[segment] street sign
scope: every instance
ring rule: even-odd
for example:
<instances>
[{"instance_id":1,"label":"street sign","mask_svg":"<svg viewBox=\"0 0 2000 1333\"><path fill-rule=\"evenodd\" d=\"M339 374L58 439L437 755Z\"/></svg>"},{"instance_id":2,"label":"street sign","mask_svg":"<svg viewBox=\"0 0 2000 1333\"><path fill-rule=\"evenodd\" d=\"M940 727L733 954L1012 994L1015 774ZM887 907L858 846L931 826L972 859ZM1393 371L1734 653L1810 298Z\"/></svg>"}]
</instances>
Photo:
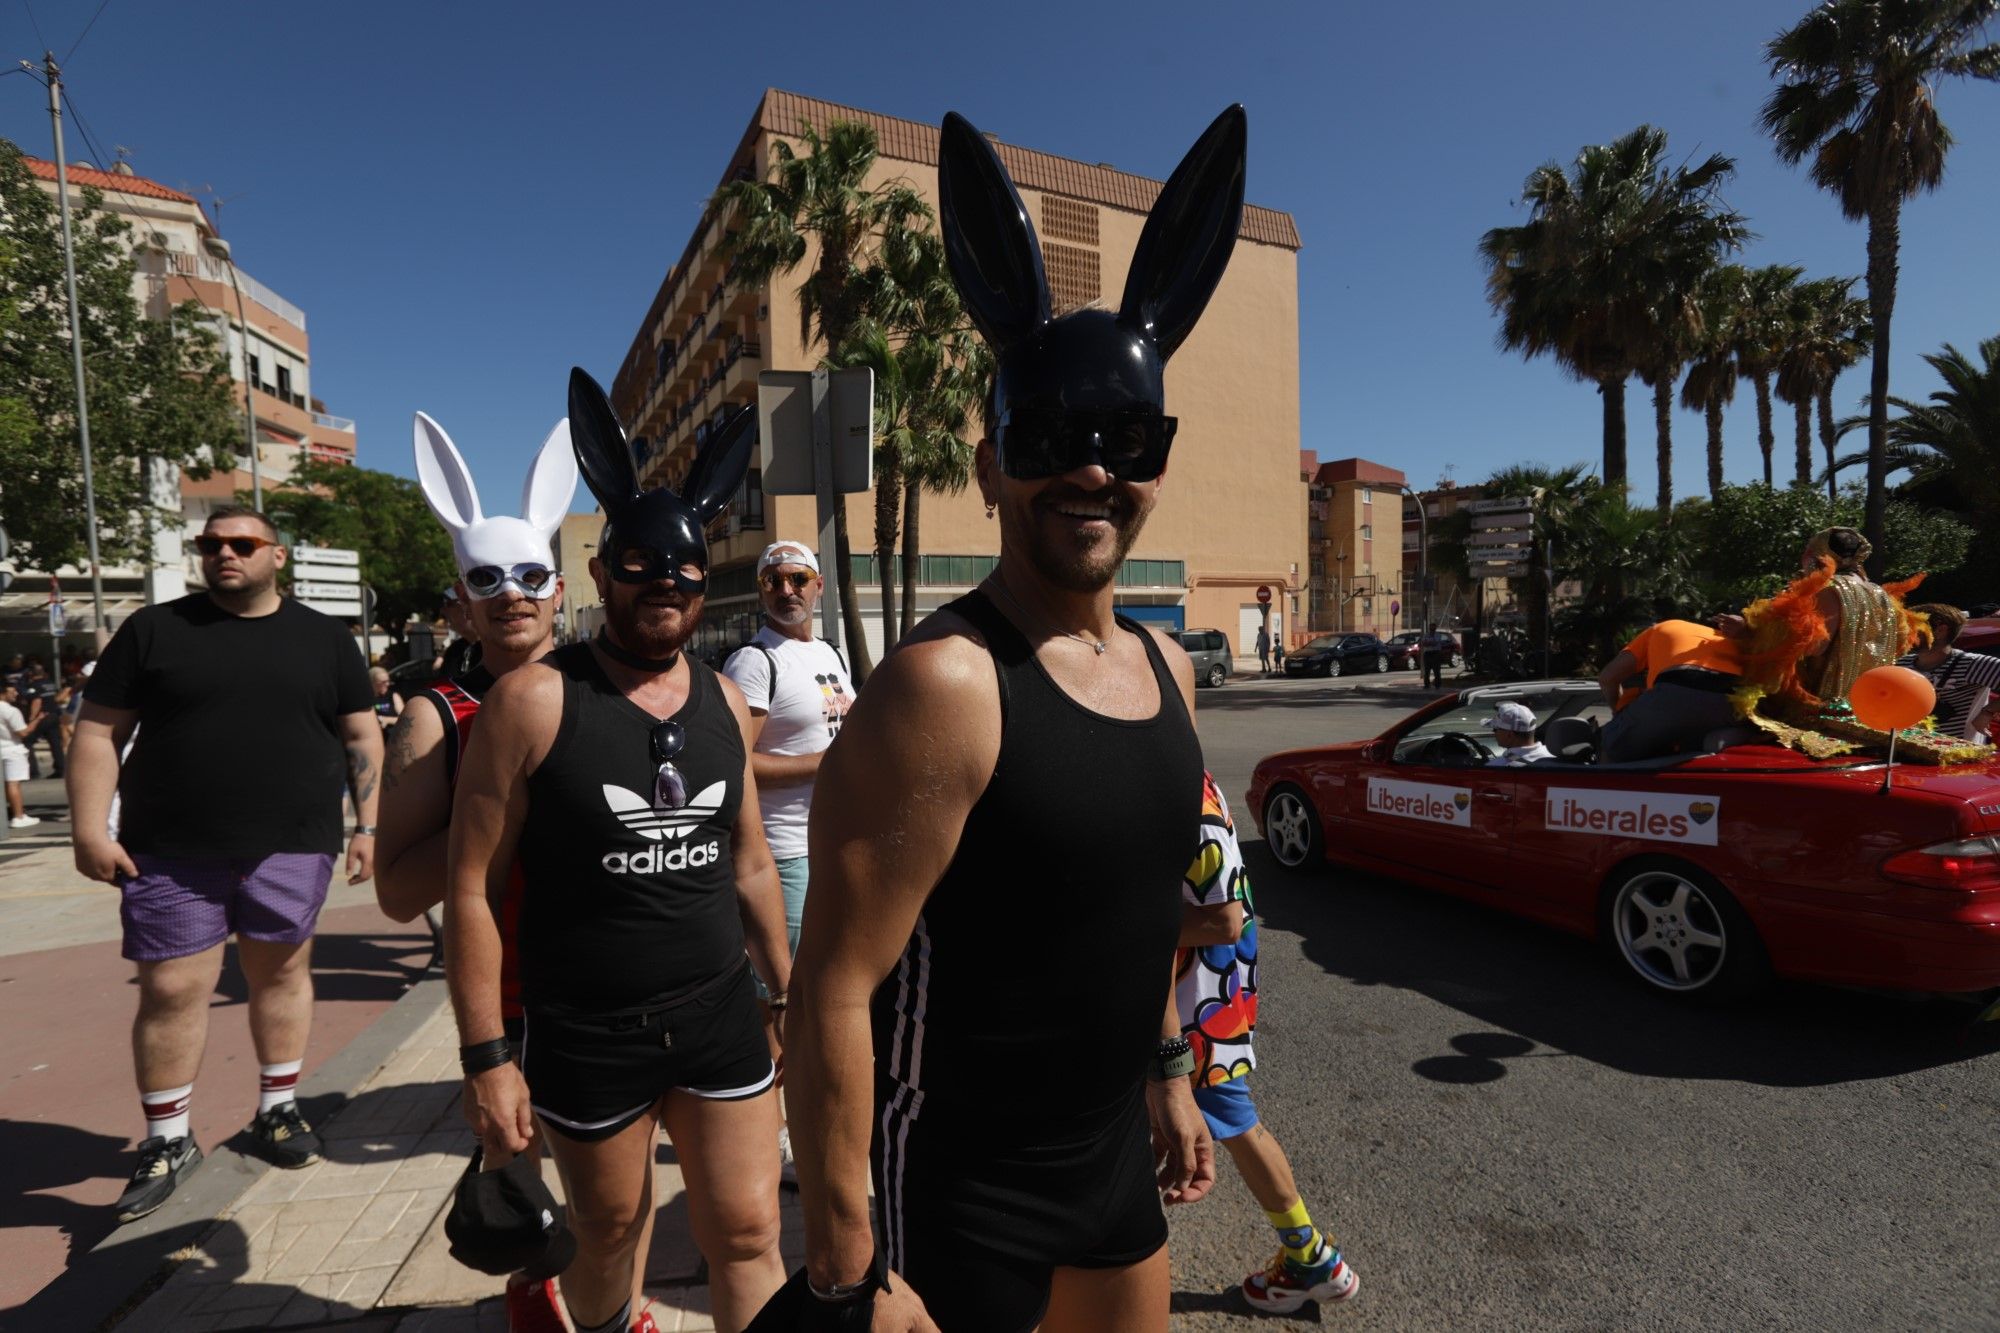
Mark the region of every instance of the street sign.
<instances>
[{"instance_id":1,"label":"street sign","mask_svg":"<svg viewBox=\"0 0 2000 1333\"><path fill-rule=\"evenodd\" d=\"M66 613L64 604L60 601L53 601L48 604L48 614L49 632L52 637L59 638L66 632Z\"/></svg>"},{"instance_id":2,"label":"street sign","mask_svg":"<svg viewBox=\"0 0 2000 1333\"><path fill-rule=\"evenodd\" d=\"M1255 592L1256 600L1261 604L1267 605L1272 601L1273 595L1272 590L1269 585L1259 585Z\"/></svg>"},{"instance_id":3,"label":"street sign","mask_svg":"<svg viewBox=\"0 0 2000 1333\"><path fill-rule=\"evenodd\" d=\"M301 564L358 567L359 555L356 550L300 545L294 545L291 549L291 557L294 563Z\"/></svg>"},{"instance_id":4,"label":"street sign","mask_svg":"<svg viewBox=\"0 0 2000 1333\"><path fill-rule=\"evenodd\" d=\"M1469 535L1467 545L1474 548L1507 547L1518 546L1524 548L1532 546L1532 533L1526 528L1476 531Z\"/></svg>"},{"instance_id":5,"label":"street sign","mask_svg":"<svg viewBox=\"0 0 2000 1333\"><path fill-rule=\"evenodd\" d=\"M1476 515L1482 514L1515 511L1528 511L1532 509L1532 498L1524 496L1486 499L1468 502L1464 507L1467 511Z\"/></svg>"},{"instance_id":6,"label":"street sign","mask_svg":"<svg viewBox=\"0 0 2000 1333\"><path fill-rule=\"evenodd\" d=\"M764 370L758 376L758 454L763 490L768 495L816 495L813 465L812 372ZM873 412L873 374L868 368L835 369L829 376L831 423L834 452L834 492L838 495L872 490Z\"/></svg>"},{"instance_id":7,"label":"street sign","mask_svg":"<svg viewBox=\"0 0 2000 1333\"><path fill-rule=\"evenodd\" d=\"M297 597L312 602L328 601L353 603L358 610L361 599L361 588L356 584L347 584L302 580L294 582L294 592Z\"/></svg>"},{"instance_id":8,"label":"street sign","mask_svg":"<svg viewBox=\"0 0 2000 1333\"><path fill-rule=\"evenodd\" d=\"M1476 579L1526 577L1530 571L1527 561L1499 561L1493 562L1479 561L1471 564L1470 573Z\"/></svg>"},{"instance_id":9,"label":"street sign","mask_svg":"<svg viewBox=\"0 0 2000 1333\"><path fill-rule=\"evenodd\" d=\"M346 565L294 564L293 569L295 580L308 580L324 583L334 583L358 586L362 581L358 567ZM349 595L358 596L350 587Z\"/></svg>"},{"instance_id":10,"label":"street sign","mask_svg":"<svg viewBox=\"0 0 2000 1333\"><path fill-rule=\"evenodd\" d=\"M1401 604L1399 600L1392 600L1390 611L1392 616L1399 614L1401 610Z\"/></svg>"}]
</instances>

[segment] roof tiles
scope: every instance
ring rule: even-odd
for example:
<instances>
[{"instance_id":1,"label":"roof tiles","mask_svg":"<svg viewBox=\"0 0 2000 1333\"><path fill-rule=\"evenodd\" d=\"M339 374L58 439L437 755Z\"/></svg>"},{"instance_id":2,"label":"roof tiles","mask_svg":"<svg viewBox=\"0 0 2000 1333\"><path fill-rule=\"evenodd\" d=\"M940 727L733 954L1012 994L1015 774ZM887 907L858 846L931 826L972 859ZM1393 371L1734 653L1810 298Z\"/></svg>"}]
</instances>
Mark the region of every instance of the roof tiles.
<instances>
[{"instance_id":1,"label":"roof tiles","mask_svg":"<svg viewBox=\"0 0 2000 1333\"><path fill-rule=\"evenodd\" d=\"M194 205L197 201L191 196L142 177L104 171L76 164L68 164L67 171L71 183L80 186ZM42 179L53 181L57 179L56 163L23 154L23 161L32 174Z\"/></svg>"}]
</instances>

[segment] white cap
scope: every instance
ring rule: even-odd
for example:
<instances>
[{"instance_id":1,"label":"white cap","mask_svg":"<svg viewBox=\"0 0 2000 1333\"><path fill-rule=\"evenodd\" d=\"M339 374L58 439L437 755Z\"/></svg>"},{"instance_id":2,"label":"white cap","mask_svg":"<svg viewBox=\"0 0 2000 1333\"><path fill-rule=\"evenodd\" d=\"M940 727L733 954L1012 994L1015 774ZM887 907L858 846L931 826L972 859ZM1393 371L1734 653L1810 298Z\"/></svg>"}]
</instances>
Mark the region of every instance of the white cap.
<instances>
[{"instance_id":1,"label":"white cap","mask_svg":"<svg viewBox=\"0 0 2000 1333\"><path fill-rule=\"evenodd\" d=\"M768 568L775 565L792 564L806 567L816 574L820 573L819 563L812 552L799 543L786 541L772 543L764 549L757 562L755 572L759 577Z\"/></svg>"},{"instance_id":2,"label":"white cap","mask_svg":"<svg viewBox=\"0 0 2000 1333\"><path fill-rule=\"evenodd\" d=\"M1520 733L1532 733L1535 728L1535 720L1533 712L1523 704L1516 702L1504 702L1497 706L1494 715L1483 722L1486 727L1495 730L1503 730Z\"/></svg>"}]
</instances>

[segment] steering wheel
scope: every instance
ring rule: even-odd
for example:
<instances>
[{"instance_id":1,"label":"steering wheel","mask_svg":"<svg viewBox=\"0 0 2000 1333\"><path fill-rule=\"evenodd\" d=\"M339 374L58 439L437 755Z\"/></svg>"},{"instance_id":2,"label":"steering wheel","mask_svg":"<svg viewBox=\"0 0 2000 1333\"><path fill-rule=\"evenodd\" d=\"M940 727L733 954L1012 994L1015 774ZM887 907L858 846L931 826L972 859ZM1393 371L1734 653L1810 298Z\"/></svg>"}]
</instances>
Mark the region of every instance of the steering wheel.
<instances>
[{"instance_id":1,"label":"steering wheel","mask_svg":"<svg viewBox=\"0 0 2000 1333\"><path fill-rule=\"evenodd\" d=\"M1489 758L1489 752L1479 739L1467 733L1454 731L1437 734L1423 749L1423 761L1446 766L1483 766Z\"/></svg>"}]
</instances>

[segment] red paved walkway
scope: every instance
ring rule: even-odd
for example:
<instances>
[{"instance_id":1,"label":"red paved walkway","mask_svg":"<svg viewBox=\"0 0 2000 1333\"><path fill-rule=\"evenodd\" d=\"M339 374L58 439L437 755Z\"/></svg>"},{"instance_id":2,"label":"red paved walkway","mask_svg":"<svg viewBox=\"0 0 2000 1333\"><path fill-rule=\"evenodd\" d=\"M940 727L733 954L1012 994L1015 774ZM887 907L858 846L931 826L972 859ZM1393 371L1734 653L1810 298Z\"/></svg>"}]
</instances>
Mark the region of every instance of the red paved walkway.
<instances>
[{"instance_id":1,"label":"red paved walkway","mask_svg":"<svg viewBox=\"0 0 2000 1333\"><path fill-rule=\"evenodd\" d=\"M114 1228L111 1209L129 1174L140 1122L129 1056L129 1032L135 1001L132 965L120 958L116 940L0 957L0 1256L0 1318L17 1307ZM428 931L389 922L370 904L329 910L322 915L315 950L316 1001L313 1030L303 1074L309 1076L399 998L430 956ZM246 1027L244 985L232 951L212 1011L208 1049L192 1107L195 1135L205 1150L241 1131L255 1110L257 1065Z\"/></svg>"}]
</instances>

